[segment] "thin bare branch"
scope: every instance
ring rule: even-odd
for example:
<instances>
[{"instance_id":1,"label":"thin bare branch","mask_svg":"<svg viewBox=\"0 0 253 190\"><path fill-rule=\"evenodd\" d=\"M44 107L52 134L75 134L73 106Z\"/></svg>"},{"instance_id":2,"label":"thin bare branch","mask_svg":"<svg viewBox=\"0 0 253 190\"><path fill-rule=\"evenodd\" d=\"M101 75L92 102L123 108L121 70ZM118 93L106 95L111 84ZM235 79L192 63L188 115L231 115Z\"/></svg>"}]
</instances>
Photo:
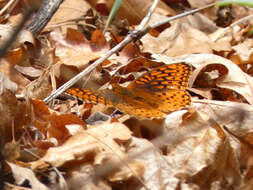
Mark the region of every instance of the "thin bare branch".
<instances>
[{"instance_id":1,"label":"thin bare branch","mask_svg":"<svg viewBox=\"0 0 253 190\"><path fill-rule=\"evenodd\" d=\"M27 26L27 30L31 31L34 34L32 35L37 35L46 25L50 20L51 18L58 9L60 5L63 1L64 0L43 0L42 4L40 8L35 16L32 20L30 24Z\"/></svg>"},{"instance_id":2,"label":"thin bare branch","mask_svg":"<svg viewBox=\"0 0 253 190\"><path fill-rule=\"evenodd\" d=\"M216 3L211 3L213 4L209 4L203 7L191 10L177 15L173 16L173 20L174 20L190 15L196 13L205 9L210 8L216 5L214 4ZM166 24L170 22L172 17L168 17L170 18L165 19L162 21L154 24L150 26L150 29L153 29L160 26L164 24Z\"/></svg>"},{"instance_id":3,"label":"thin bare branch","mask_svg":"<svg viewBox=\"0 0 253 190\"><path fill-rule=\"evenodd\" d=\"M0 15L1 15L8 9L12 6L14 5L15 6L16 5L18 1L16 0L10 0L0 11Z\"/></svg>"},{"instance_id":4,"label":"thin bare branch","mask_svg":"<svg viewBox=\"0 0 253 190\"><path fill-rule=\"evenodd\" d=\"M245 22L251 20L253 17L253 15L249 15L247 16L242 18L233 23L229 26L225 28L223 28L221 32L213 39L213 42L215 42L225 35L229 30L233 29L233 27Z\"/></svg>"},{"instance_id":5,"label":"thin bare branch","mask_svg":"<svg viewBox=\"0 0 253 190\"><path fill-rule=\"evenodd\" d=\"M141 23L137 26L136 30L140 30L144 28L148 23L155 9L156 8L159 1L160 0L154 0L149 10L143 19L142 19Z\"/></svg>"}]
</instances>

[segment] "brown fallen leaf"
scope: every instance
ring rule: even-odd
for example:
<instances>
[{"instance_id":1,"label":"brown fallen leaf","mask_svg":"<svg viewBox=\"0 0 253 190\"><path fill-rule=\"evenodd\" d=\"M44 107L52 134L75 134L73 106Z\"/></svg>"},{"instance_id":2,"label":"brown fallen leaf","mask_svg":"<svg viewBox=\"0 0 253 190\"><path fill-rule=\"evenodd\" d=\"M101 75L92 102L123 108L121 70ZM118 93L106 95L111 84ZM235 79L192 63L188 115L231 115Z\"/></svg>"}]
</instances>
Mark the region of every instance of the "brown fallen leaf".
<instances>
[{"instance_id":1,"label":"brown fallen leaf","mask_svg":"<svg viewBox=\"0 0 253 190\"><path fill-rule=\"evenodd\" d=\"M68 175L67 182L72 189L84 189L101 190L99 189L107 190L111 190L111 188L109 184L102 179L97 179L96 181L92 180L83 180L86 179L90 179L90 177L94 177L95 172L92 164L84 164L80 165L76 166L78 167L73 167L68 171Z\"/></svg>"},{"instance_id":2,"label":"brown fallen leaf","mask_svg":"<svg viewBox=\"0 0 253 190\"><path fill-rule=\"evenodd\" d=\"M91 8L89 4L85 1L81 0L74 0L76 1L68 0L64 0L60 6L57 11L53 16L50 21L44 29L44 31L51 31L55 28L60 27L63 32L64 33L65 33L67 28L72 28L77 29L77 26L75 22L67 22L75 19L79 19L80 21L83 19L82 17L85 13L87 10Z\"/></svg>"},{"instance_id":3,"label":"brown fallen leaf","mask_svg":"<svg viewBox=\"0 0 253 190\"><path fill-rule=\"evenodd\" d=\"M51 39L55 44L55 54L59 59L59 63L62 64L74 66L78 68L79 70L84 68L85 67L86 67L89 62L90 61L95 60L99 58L106 53L109 49L109 47L103 36L101 32L97 31L94 32L91 38L92 39L92 43L87 41L88 40L84 40L83 35L81 36L81 33L72 29L68 29L67 32L75 34L75 33L79 33L79 35L78 35L77 34L75 39L71 38L68 38L68 36L64 37L61 32L51 32ZM57 75L55 76L59 77L59 72L55 74ZM80 36L78 39L77 40L77 36ZM70 33L69 36L71 36Z\"/></svg>"},{"instance_id":4,"label":"brown fallen leaf","mask_svg":"<svg viewBox=\"0 0 253 190\"><path fill-rule=\"evenodd\" d=\"M245 161L252 157L252 149L239 140L232 134L228 134L224 128L224 125L238 135L247 134L252 131L250 125L252 117L246 115L253 111L250 105L230 102L227 103L215 101L209 101L209 104L199 103L195 105L196 111L185 117L185 111L174 112L166 117L165 124L166 129L161 137L153 141L154 144L144 139L137 138L133 138L129 146L128 153L137 155L137 160L141 160L145 164L146 168L144 175L144 182L147 187L151 189L175 189L178 187L191 189L194 187L201 189L209 189L215 185L218 189L228 189L233 186L237 188L248 182L240 168L244 165ZM157 147L153 144L166 147L162 154ZM237 112L240 108L243 112ZM240 132L237 134L238 128L240 128ZM251 168L249 163L248 169Z\"/></svg>"},{"instance_id":5,"label":"brown fallen leaf","mask_svg":"<svg viewBox=\"0 0 253 190\"><path fill-rule=\"evenodd\" d=\"M84 121L79 118L75 115L71 114L64 114L58 115L55 113L49 114L51 115L46 116L46 120L50 122L50 126L48 127L47 132L49 138L56 138L60 144L61 144L67 140L71 135L70 131L68 130L66 126L71 124L75 124L79 125L84 129L86 129L86 125Z\"/></svg>"},{"instance_id":6,"label":"brown fallen leaf","mask_svg":"<svg viewBox=\"0 0 253 190\"><path fill-rule=\"evenodd\" d=\"M139 1L133 0L129 0L127 1L122 1L122 3L116 15L116 19L127 19L130 24L137 25L143 18L146 15L149 8L153 2L150 0ZM110 0L105 1L105 0L100 1L96 0L89 0L88 2L94 7L95 7L97 11L108 15L109 12L113 5L114 1ZM163 2L160 1L157 6L155 12L161 13L164 15L169 15L175 12Z\"/></svg>"},{"instance_id":7,"label":"brown fallen leaf","mask_svg":"<svg viewBox=\"0 0 253 190\"><path fill-rule=\"evenodd\" d=\"M39 169L47 167L49 164L56 167L62 166L68 163L74 163L79 160L84 164L90 160L94 160L93 161L94 166L99 166L108 163L119 162L127 158L125 154L121 149L121 145L116 142L130 141L131 137L131 131L121 123L113 123L111 124L94 126L85 131L80 131L74 135L61 146L49 149L43 158L31 163L31 167L34 169ZM137 175L139 177L143 174L144 167L140 162L132 161L126 165L122 163L122 165L115 171L117 172L112 172L107 175L108 180L126 180Z\"/></svg>"},{"instance_id":8,"label":"brown fallen leaf","mask_svg":"<svg viewBox=\"0 0 253 190\"><path fill-rule=\"evenodd\" d=\"M21 73L30 77L38 77L42 75L43 71L38 69L36 69L33 67L22 67L18 65L15 65L14 68Z\"/></svg>"},{"instance_id":9,"label":"brown fallen leaf","mask_svg":"<svg viewBox=\"0 0 253 190\"><path fill-rule=\"evenodd\" d=\"M0 63L0 71L5 77L2 78L8 78L12 83L16 83L17 87L17 89L15 89L19 92L24 89L24 88L30 81L16 70L14 67L16 65L13 65L5 59L1 59ZM9 84L11 84L10 82Z\"/></svg>"},{"instance_id":10,"label":"brown fallen leaf","mask_svg":"<svg viewBox=\"0 0 253 190\"><path fill-rule=\"evenodd\" d=\"M22 135L23 131L23 126L30 124L31 120L31 107L29 103L30 102L19 102L16 97L14 93L8 90L5 90L0 96L0 107L1 105L0 114L1 121L0 124L0 130L2 142L5 143L9 142L15 137L15 139L19 139ZM14 133L14 137L13 136Z\"/></svg>"},{"instance_id":11,"label":"brown fallen leaf","mask_svg":"<svg viewBox=\"0 0 253 190\"><path fill-rule=\"evenodd\" d=\"M216 85L219 87L223 88L227 88L233 90L239 94L240 94L251 104L253 104L253 92L252 81L253 81L252 77L242 71L239 67L229 60L224 58L223 57L211 54L197 54L183 55L176 58L168 57L169 56L159 55L153 54L153 57L157 59L158 61L162 61L166 63L181 62L186 62L191 64L196 68L193 72L189 82L189 87L191 87L192 86L201 70L209 64L219 64L223 65L228 69L228 73L225 75L220 79L216 81Z\"/></svg>"},{"instance_id":12,"label":"brown fallen leaf","mask_svg":"<svg viewBox=\"0 0 253 190\"><path fill-rule=\"evenodd\" d=\"M235 54L239 56L240 57L242 61L246 61L250 59L251 55L253 54L253 50L252 39L245 39L243 42L232 47L233 50L235 50Z\"/></svg>"},{"instance_id":13,"label":"brown fallen leaf","mask_svg":"<svg viewBox=\"0 0 253 190\"><path fill-rule=\"evenodd\" d=\"M32 189L49 190L49 188L47 187L37 179L34 172L30 169L23 167L21 167L15 164L8 162L7 162L10 167L12 171L12 173L14 177L16 184L22 185L25 181L29 181L29 185L30 185Z\"/></svg>"},{"instance_id":14,"label":"brown fallen leaf","mask_svg":"<svg viewBox=\"0 0 253 190\"><path fill-rule=\"evenodd\" d=\"M16 40L11 45L10 49L13 49L18 47L26 42L33 44L35 43L34 38L31 32L30 32L26 30L22 30L19 34ZM5 43L7 39L9 39L12 34L14 30L14 29L11 25L5 24L6 25L2 24L1 23L0 28L1 41L0 45L4 45L2 44Z\"/></svg>"},{"instance_id":15,"label":"brown fallen leaf","mask_svg":"<svg viewBox=\"0 0 253 190\"><path fill-rule=\"evenodd\" d=\"M0 94L2 94L4 90L8 89L9 90L13 92L16 92L18 88L16 83L15 83L8 79L8 77L4 75L4 74L0 72L0 82L1 86L0 90Z\"/></svg>"},{"instance_id":16,"label":"brown fallen leaf","mask_svg":"<svg viewBox=\"0 0 253 190\"><path fill-rule=\"evenodd\" d=\"M46 97L51 93L52 89L53 88L51 83L50 82L50 74L48 71L44 73L37 79L28 84L25 89L22 90L22 94L23 94L28 97L35 99L42 99Z\"/></svg>"},{"instance_id":17,"label":"brown fallen leaf","mask_svg":"<svg viewBox=\"0 0 253 190\"><path fill-rule=\"evenodd\" d=\"M168 55L169 56L176 56L184 54L197 53L211 53L212 51L212 43L206 34L192 27L187 23L182 20L178 20L173 23L172 27L169 28L165 30L156 38L148 34L144 36L141 40L143 44L143 51L152 53Z\"/></svg>"}]
</instances>

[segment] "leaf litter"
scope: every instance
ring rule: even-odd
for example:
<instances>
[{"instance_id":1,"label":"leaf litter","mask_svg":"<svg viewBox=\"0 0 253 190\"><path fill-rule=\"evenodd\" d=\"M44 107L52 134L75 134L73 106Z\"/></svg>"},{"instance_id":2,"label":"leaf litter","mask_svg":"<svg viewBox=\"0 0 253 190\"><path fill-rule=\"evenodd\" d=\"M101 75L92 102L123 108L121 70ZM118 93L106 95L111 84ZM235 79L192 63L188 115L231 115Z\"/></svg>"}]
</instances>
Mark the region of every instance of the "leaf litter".
<instances>
[{"instance_id":1,"label":"leaf litter","mask_svg":"<svg viewBox=\"0 0 253 190\"><path fill-rule=\"evenodd\" d=\"M139 1L123 3L122 10L105 34L102 33L106 22L104 14L110 10L112 2L93 1L72 3L66 0L59 9L45 29L39 36L34 37L25 32L20 35L1 60L1 80L0 111L1 123L0 128L2 157L1 172L9 173L2 178L6 182L5 189L53 189L57 187L63 189L252 189L252 148L253 144L252 117L252 99L253 95L252 78L252 36L248 35L252 29L252 19L235 25L230 29L217 26L216 23L218 7L214 7L170 23L147 34L142 38L128 45L100 65L88 76L81 79L75 86L93 90L110 89L110 85L115 83L125 86L146 72L165 64L184 62L191 64L194 68L189 80L188 90L192 97L191 107L167 115L163 120L140 120L130 116L126 118L123 113L107 107L78 101L70 97L63 96L46 105L42 100L54 90L97 60L123 39L142 19L146 13L144 7L149 7L152 1L143 2ZM199 1L170 1L162 1L152 16L151 23L156 23L167 15L175 15L188 6L200 7ZM7 27L9 32L1 29L1 43L4 43L12 29L10 23L14 24L17 12L22 14L22 1L2 24L2 28ZM233 23L251 14L252 10L238 5L232 5ZM139 15L130 14L132 10ZM75 10L76 18L71 14ZM80 12L78 5L83 6ZM123 18L126 24L122 26Z\"/></svg>"}]
</instances>

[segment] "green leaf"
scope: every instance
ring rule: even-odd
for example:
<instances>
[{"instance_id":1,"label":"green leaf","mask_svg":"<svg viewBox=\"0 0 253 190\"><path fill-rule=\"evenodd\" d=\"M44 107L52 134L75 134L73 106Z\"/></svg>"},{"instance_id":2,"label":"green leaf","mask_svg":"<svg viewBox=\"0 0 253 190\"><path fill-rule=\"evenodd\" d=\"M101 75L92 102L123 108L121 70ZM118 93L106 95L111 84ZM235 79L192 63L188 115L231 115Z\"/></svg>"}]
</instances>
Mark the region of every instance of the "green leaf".
<instances>
[{"instance_id":1,"label":"green leaf","mask_svg":"<svg viewBox=\"0 0 253 190\"><path fill-rule=\"evenodd\" d=\"M224 0L219 2L218 3L217 1L216 6L226 6L232 4L232 3L242 5L240 6L244 6L253 7L253 1L251 0Z\"/></svg>"},{"instance_id":2,"label":"green leaf","mask_svg":"<svg viewBox=\"0 0 253 190\"><path fill-rule=\"evenodd\" d=\"M249 37L253 37L253 27L252 24L250 30L247 35Z\"/></svg>"},{"instance_id":3,"label":"green leaf","mask_svg":"<svg viewBox=\"0 0 253 190\"><path fill-rule=\"evenodd\" d=\"M122 3L122 0L115 0L113 6L111 10L108 18L107 21L104 31L106 31L108 27L115 17L115 16L119 9Z\"/></svg>"}]
</instances>

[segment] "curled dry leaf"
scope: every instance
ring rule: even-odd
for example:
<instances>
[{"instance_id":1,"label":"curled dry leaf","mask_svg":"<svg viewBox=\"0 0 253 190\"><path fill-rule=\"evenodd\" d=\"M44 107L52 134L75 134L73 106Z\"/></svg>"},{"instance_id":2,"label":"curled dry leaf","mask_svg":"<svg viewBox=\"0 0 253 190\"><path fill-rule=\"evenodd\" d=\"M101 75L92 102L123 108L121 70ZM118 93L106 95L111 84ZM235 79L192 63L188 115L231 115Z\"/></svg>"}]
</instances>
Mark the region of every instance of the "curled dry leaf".
<instances>
[{"instance_id":1,"label":"curled dry leaf","mask_svg":"<svg viewBox=\"0 0 253 190\"><path fill-rule=\"evenodd\" d=\"M190 88L193 84L196 78L203 68L210 64L219 64L223 65L228 69L228 73L218 80L216 82L217 87L226 88L233 90L239 94L240 94L251 104L253 104L253 85L252 87L253 78L247 74L242 71L239 67L229 60L219 56L211 54L197 54L185 55L174 58L166 56L154 54L153 57L157 59L158 61L162 61L167 63L180 62L186 62L192 64L196 69L194 70L189 82L189 84Z\"/></svg>"},{"instance_id":2,"label":"curled dry leaf","mask_svg":"<svg viewBox=\"0 0 253 190\"><path fill-rule=\"evenodd\" d=\"M5 83L5 85L8 84L12 86L14 87L13 84L16 83L17 85L17 87L15 87L18 92L20 92L30 81L22 75L15 69L13 64L8 61L10 60L6 59L1 59L0 64L0 72L2 73L1 75L5 74L5 77L2 76L4 81L9 81L4 79L7 78L11 81L12 81L12 85L11 84L10 82Z\"/></svg>"},{"instance_id":3,"label":"curled dry leaf","mask_svg":"<svg viewBox=\"0 0 253 190\"><path fill-rule=\"evenodd\" d=\"M75 115L71 114L60 114L52 111L48 109L48 108L44 102L40 100L33 100L32 103L35 117L34 118L33 123L40 132L44 134L47 138L55 138L58 142L58 144L62 144L64 142L71 136L72 136L71 127L68 127L68 125L77 125L81 127L79 128L86 129L86 125L84 121L79 118ZM41 142L38 142L37 145L41 144Z\"/></svg>"},{"instance_id":4,"label":"curled dry leaf","mask_svg":"<svg viewBox=\"0 0 253 190\"><path fill-rule=\"evenodd\" d=\"M252 108L249 105L229 102L228 104L221 102L210 101L209 104L198 104L196 111L185 117L185 112L180 111L176 114L170 114L166 119L164 134L153 141L155 145L166 147L162 154L158 148L146 140L142 139L132 138L130 145L127 153L137 155L136 159L141 161L145 164L146 168L144 175L144 183L150 189L172 189L183 188L190 189L194 186L198 189L211 189L212 186L216 185L218 189L222 189L237 188L247 182L244 173L240 168L244 166L246 161L252 158L253 151L244 142L246 134L253 133L250 125L252 118L247 116L245 113L252 112ZM250 162L245 171L250 172L251 167ZM227 133L223 126L226 125L227 130L231 130L231 133ZM176 118L182 121L175 124ZM243 110L238 113L237 109ZM236 110L231 110L232 106ZM241 118L239 122L237 118Z\"/></svg>"},{"instance_id":5,"label":"curled dry leaf","mask_svg":"<svg viewBox=\"0 0 253 190\"><path fill-rule=\"evenodd\" d=\"M7 77L2 73L0 71L0 94L2 94L4 90L8 89L9 90L13 92L16 92L18 88L17 84L8 79L8 77Z\"/></svg>"},{"instance_id":6,"label":"curled dry leaf","mask_svg":"<svg viewBox=\"0 0 253 190\"><path fill-rule=\"evenodd\" d=\"M17 65L15 65L14 68L21 73L30 77L38 77L42 75L43 71L38 69L36 69L33 67L24 67Z\"/></svg>"},{"instance_id":7,"label":"curled dry leaf","mask_svg":"<svg viewBox=\"0 0 253 190\"><path fill-rule=\"evenodd\" d=\"M101 125L91 127L87 130L74 135L61 146L49 149L43 158L35 162L32 162L31 165L33 169L43 168L49 164L56 167L62 166L70 162L74 164L76 161L81 160L84 164L90 160L94 160L93 163L96 166L102 165L106 163L115 163L113 162L119 163L126 158L125 153L121 150L121 146L116 142L125 142L131 140L131 131L121 123L111 123L113 124ZM132 160L129 164L122 163L122 166L114 173L108 173L108 179L115 180L126 180L132 176L138 175L142 175L143 168L142 164Z\"/></svg>"},{"instance_id":8,"label":"curled dry leaf","mask_svg":"<svg viewBox=\"0 0 253 190\"><path fill-rule=\"evenodd\" d=\"M51 113L53 114L48 115L46 120L50 122L50 126L47 131L49 138L56 138L59 142L61 144L67 140L71 135L70 131L66 128L66 125L75 124L81 125L84 130L86 127L86 125L84 121L79 118L75 115L71 114L64 114L58 115L55 113Z\"/></svg>"},{"instance_id":9,"label":"curled dry leaf","mask_svg":"<svg viewBox=\"0 0 253 190\"><path fill-rule=\"evenodd\" d=\"M18 166L18 165L8 162L7 162L10 167L12 171L12 173L14 177L16 184L21 185L28 182L32 189L45 190L49 190L49 188L47 187L37 179L33 171L30 169Z\"/></svg>"},{"instance_id":10,"label":"curled dry leaf","mask_svg":"<svg viewBox=\"0 0 253 190\"><path fill-rule=\"evenodd\" d=\"M19 34L17 38L14 43L13 42L10 48L13 49L18 47L26 42L33 44L35 43L34 38L31 32L30 32L26 30L22 30ZM12 34L14 30L14 28L10 25L4 24L6 25L1 24L0 27L0 34L1 38L0 43L1 46L9 39Z\"/></svg>"},{"instance_id":11,"label":"curled dry leaf","mask_svg":"<svg viewBox=\"0 0 253 190\"><path fill-rule=\"evenodd\" d=\"M17 48L10 50L6 53L5 58L9 64L14 65L18 64L24 57L24 51L23 47L18 47L20 48Z\"/></svg>"}]
</instances>

